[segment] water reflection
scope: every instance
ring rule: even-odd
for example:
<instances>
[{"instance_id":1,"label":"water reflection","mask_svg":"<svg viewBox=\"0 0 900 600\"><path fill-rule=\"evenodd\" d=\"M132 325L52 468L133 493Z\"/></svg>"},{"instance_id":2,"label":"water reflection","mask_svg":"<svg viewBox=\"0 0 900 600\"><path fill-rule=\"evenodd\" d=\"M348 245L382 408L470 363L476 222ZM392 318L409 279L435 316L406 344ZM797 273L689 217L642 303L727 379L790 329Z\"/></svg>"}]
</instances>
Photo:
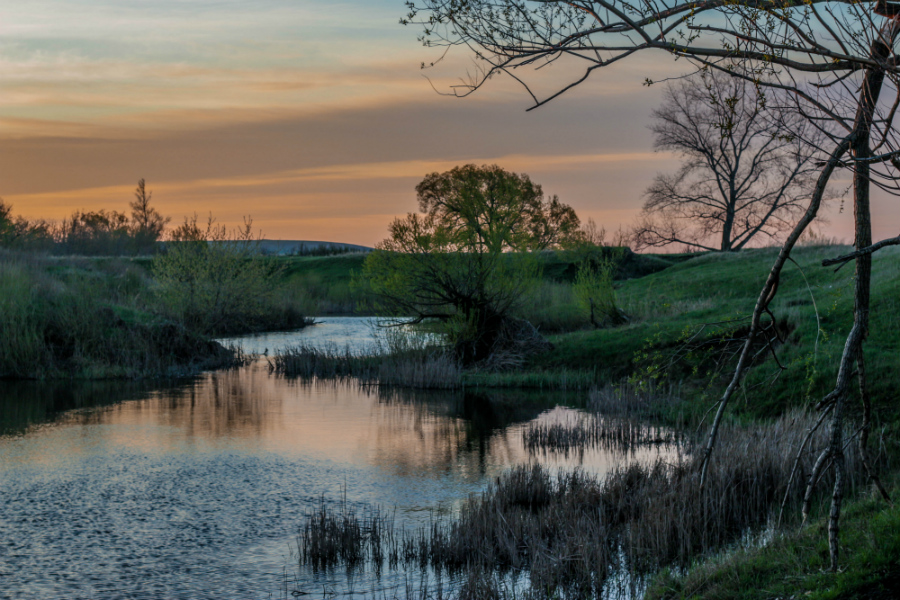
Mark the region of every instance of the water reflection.
<instances>
[{"instance_id":1,"label":"water reflection","mask_svg":"<svg viewBox=\"0 0 900 600\"><path fill-rule=\"evenodd\" d=\"M598 448L569 456L529 452L522 436L528 424L558 417L582 400L579 396L484 392L421 392L364 387L348 382L303 382L271 376L262 361L238 370L209 373L195 379L150 390L147 383L109 382L50 384L0 382L0 504L5 508L0 528L0 598L253 598L278 597L285 568L292 569L289 549L302 516L322 498L335 499L345 492L350 503L398 508L398 519L408 524L425 522L434 511L447 512L510 465L534 461L554 466L580 466L600 474L622 459L615 452ZM319 584L322 577L300 571L296 586ZM328 585L342 586L339 576Z\"/></svg>"},{"instance_id":2,"label":"water reflection","mask_svg":"<svg viewBox=\"0 0 900 600\"><path fill-rule=\"evenodd\" d=\"M31 428L56 419L62 414L68 411L93 408L113 404L127 400L145 397L150 391L173 385L173 382L158 381L112 381L108 380L92 381L34 381L0 380L0 436L26 433Z\"/></svg>"}]
</instances>

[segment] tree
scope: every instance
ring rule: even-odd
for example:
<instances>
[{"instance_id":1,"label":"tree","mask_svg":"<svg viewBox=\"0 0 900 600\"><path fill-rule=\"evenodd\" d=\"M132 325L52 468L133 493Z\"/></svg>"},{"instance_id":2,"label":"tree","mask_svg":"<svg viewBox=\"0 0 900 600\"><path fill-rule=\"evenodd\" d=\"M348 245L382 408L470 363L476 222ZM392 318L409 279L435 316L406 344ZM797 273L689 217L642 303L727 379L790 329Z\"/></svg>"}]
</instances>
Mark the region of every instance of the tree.
<instances>
[{"instance_id":1,"label":"tree","mask_svg":"<svg viewBox=\"0 0 900 600\"><path fill-rule=\"evenodd\" d=\"M146 191L145 181L142 177L138 182L135 192L135 200L130 203L131 213L131 220L129 227L135 252L139 254L146 253L152 253L155 249L156 244L161 238L166 225L171 219L163 216L154 208L149 205L153 193Z\"/></svg>"},{"instance_id":2,"label":"tree","mask_svg":"<svg viewBox=\"0 0 900 600\"><path fill-rule=\"evenodd\" d=\"M854 319L839 364L835 387L818 405L824 416L831 413L831 441L816 464L833 467L835 476L828 530L832 571L839 567L839 521L843 496L844 414L852 380L858 381L864 416L872 413L866 389L863 345L868 333L872 253L885 246L900 244L900 236L872 244L870 190L873 183L896 194L900 189L900 144L893 123L900 101L900 61L895 44L900 30L895 3L879 0L874 8L870 2L811 0L800 2L793 0L674 0L424 0L406 3L410 11L401 22L422 24L424 44L472 49L479 66L472 78L452 90L457 96L472 93L497 74L507 74L524 86L537 108L587 80L596 71L654 49L701 69L718 70L772 90L781 90L785 98L827 142L820 145L821 171L809 194L807 209L786 238L750 315L748 332L732 378L721 397L703 455L700 480L702 486L724 414L751 361L753 345L774 325L763 320L776 296L779 278L796 242L818 214L831 176L838 167L852 170L856 252L834 260L856 263ZM539 97L526 78L529 69L576 61L586 68L568 83ZM865 445L871 421L865 417L859 435L860 449L869 474ZM807 481L810 490L820 478L818 468ZM893 89L892 99L883 93L888 81Z\"/></svg>"},{"instance_id":3,"label":"tree","mask_svg":"<svg viewBox=\"0 0 900 600\"><path fill-rule=\"evenodd\" d=\"M555 197L545 200L541 188L524 175L508 172L495 165L483 166L467 165L426 176L416 189L422 214L411 213L394 220L389 227L390 234L364 261L363 276L377 300L377 307L381 312L412 317L412 323L435 318L446 325L464 362L477 362L489 356L510 313L522 299L539 273L539 263L534 252L556 246L577 237L579 221L573 210Z\"/></svg>"},{"instance_id":4,"label":"tree","mask_svg":"<svg viewBox=\"0 0 900 600\"><path fill-rule=\"evenodd\" d=\"M498 253L511 250L526 252L547 249L575 236L579 226L579 219L571 207L561 203L556 195L545 201L541 186L533 183L528 176L508 172L496 165L478 167L470 164L442 173L428 174L416 188L420 210L438 221L452 232L455 238L489 253Z\"/></svg>"},{"instance_id":5,"label":"tree","mask_svg":"<svg viewBox=\"0 0 900 600\"><path fill-rule=\"evenodd\" d=\"M692 249L728 251L739 250L758 237L775 238L791 229L804 208L801 199L814 183L818 172L814 159L817 151L805 141L815 136L800 115L786 110L768 110L758 87L720 72L711 72L682 80L667 87L662 105L652 114L655 149L674 151L684 162L675 174L658 174L649 189L641 220L633 232L637 248L660 247L681 244Z\"/></svg>"},{"instance_id":6,"label":"tree","mask_svg":"<svg viewBox=\"0 0 900 600\"><path fill-rule=\"evenodd\" d=\"M13 216L12 211L12 206L0 199L0 247L18 250L37 251L49 250L53 244L53 238L51 225L43 220L30 221L21 216Z\"/></svg>"},{"instance_id":7,"label":"tree","mask_svg":"<svg viewBox=\"0 0 900 600\"><path fill-rule=\"evenodd\" d=\"M69 254L95 255L103 255L108 256L124 254L129 249L130 243L129 221L127 215L114 210L108 211L102 209L97 211L75 211L69 219L64 219L57 230L58 247Z\"/></svg>"},{"instance_id":8,"label":"tree","mask_svg":"<svg viewBox=\"0 0 900 600\"><path fill-rule=\"evenodd\" d=\"M578 304L588 313L590 323L596 328L601 328L604 324L619 325L627 322L628 318L617 305L613 280L618 264L616 260L616 255L608 256L601 253L591 253L580 260L573 287L574 293Z\"/></svg>"},{"instance_id":9,"label":"tree","mask_svg":"<svg viewBox=\"0 0 900 600\"><path fill-rule=\"evenodd\" d=\"M12 206L7 204L0 198L0 245L7 247L10 245L15 235L15 221L12 212Z\"/></svg>"}]
</instances>

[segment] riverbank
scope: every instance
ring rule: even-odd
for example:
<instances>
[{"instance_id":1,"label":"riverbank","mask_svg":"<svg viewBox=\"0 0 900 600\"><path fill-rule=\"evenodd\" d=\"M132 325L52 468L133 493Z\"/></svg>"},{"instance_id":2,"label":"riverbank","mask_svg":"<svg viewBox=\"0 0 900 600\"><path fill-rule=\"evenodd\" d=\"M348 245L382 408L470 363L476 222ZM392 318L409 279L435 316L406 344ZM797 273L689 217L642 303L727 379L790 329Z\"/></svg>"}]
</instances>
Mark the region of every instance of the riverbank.
<instances>
[{"instance_id":1,"label":"riverbank","mask_svg":"<svg viewBox=\"0 0 900 600\"><path fill-rule=\"evenodd\" d=\"M704 410L730 372L731 357L778 249L758 249L735 253L677 257L666 263L663 258L650 256L643 268L624 272L616 282L617 302L631 320L625 326L592 329L587 316L578 307L571 288L577 265L563 254L546 254L541 284L514 316L530 320L554 344L554 350L531 356L518 368L488 371L476 369L461 371L454 386L584 390L629 380L682 385L686 396L697 397L697 410ZM747 378L746 399L740 408L757 417L773 417L829 392L836 373L836 360L851 322L853 272L846 269L837 272L821 266L821 260L846 252L846 247L817 246L797 248L781 279L779 294L770 308L778 320L777 364L769 353L760 353ZM900 296L900 276L896 250L886 250L874 256L870 335L866 347L872 398L889 398L900 385L900 373L894 367ZM284 259L283 285L295 296L332 307L365 306L363 296L351 301L353 273L362 265L363 255ZM336 290L332 296L322 296L326 289Z\"/></svg>"},{"instance_id":2,"label":"riverbank","mask_svg":"<svg viewBox=\"0 0 900 600\"><path fill-rule=\"evenodd\" d=\"M521 367L502 371L462 370L442 387L557 389L678 389L678 393L648 401L645 411L660 423L698 425L719 396L732 370L749 315L778 250L760 249L731 254L708 254L670 265L665 269L617 283L617 302L631 319L626 326L593 330L578 313L569 284L546 273L534 304L544 312L554 350L530 357ZM651 585L647 598L774 598L803 594L817 598L888 598L878 589L890 586L900 572L900 514L861 483L860 494L847 499L842 528L842 571L828 574L827 534L820 514L827 508L828 493L822 494L813 509L810 525L799 530L793 512L770 543L729 551L721 549L693 555L693 568L662 572ZM822 260L846 253L846 247L818 246L798 248L781 278L778 296L770 307L774 319L770 349L761 345L726 421L760 430L793 409L809 409L834 386L837 364L852 317L852 271L822 268ZM882 437L878 447L879 467L894 496L896 492L898 444L892 441L899 425L892 401L900 382L896 362L898 318L900 311L900 254L894 249L874 256L870 334L866 342L866 364L876 426ZM762 523L776 514L780 498L757 510ZM849 419L860 419L859 401L855 397L849 405ZM518 316L525 316L530 309L528 302ZM312 366L307 375L318 375Z\"/></svg>"},{"instance_id":3,"label":"riverbank","mask_svg":"<svg viewBox=\"0 0 900 600\"><path fill-rule=\"evenodd\" d=\"M813 600L894 600L900 589L900 506L887 504L876 492L868 491L846 503L842 515L842 568L836 573L830 572L826 518L823 511L805 527L795 527L779 533L764 547L734 550L697 563L685 572L665 570L651 583L644 600L683 600L691 599L718 600L758 600L774 598L801 598ZM885 486L892 497L896 497L900 490L895 472Z\"/></svg>"},{"instance_id":4,"label":"riverbank","mask_svg":"<svg viewBox=\"0 0 900 600\"><path fill-rule=\"evenodd\" d=\"M264 303L245 315L235 311L225 314L225 318L182 318L168 311L163 297L169 291L157 281L151 260L59 258L31 254L2 252L0 256L0 378L48 379L68 378L87 379L173 377L192 375L204 370L234 366L246 359L238 349L225 347L211 338L216 334L302 327L309 322L280 293L266 294ZM210 329L203 323L218 322L218 329ZM217 310L215 306L205 303L206 311Z\"/></svg>"}]
</instances>

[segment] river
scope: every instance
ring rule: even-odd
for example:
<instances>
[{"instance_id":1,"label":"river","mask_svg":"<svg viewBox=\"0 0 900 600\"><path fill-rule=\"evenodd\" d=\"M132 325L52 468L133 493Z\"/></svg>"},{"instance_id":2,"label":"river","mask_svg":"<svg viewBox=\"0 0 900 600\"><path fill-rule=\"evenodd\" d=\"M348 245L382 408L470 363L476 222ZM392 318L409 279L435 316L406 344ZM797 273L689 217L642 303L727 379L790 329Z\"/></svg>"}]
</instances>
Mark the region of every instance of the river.
<instances>
[{"instance_id":1,"label":"river","mask_svg":"<svg viewBox=\"0 0 900 600\"><path fill-rule=\"evenodd\" d=\"M264 356L244 368L206 373L193 379L173 382L0 382L0 599L122 599L260 599L289 597L292 591L323 590L335 598L398 585L400 574L367 574L350 581L345 572L313 573L299 568L291 552L303 516L321 501L336 501L344 494L352 507L379 506L395 511L399 522L412 525L451 511L510 465L533 462L602 473L625 457L599 449L571 455L528 452L523 442L523 429L536 420L566 419L578 413L583 394L485 392L420 392L362 387L352 382L302 382L271 375ZM297 343L348 345L362 352L376 344L371 318L325 318L321 324L296 332L245 337L239 340L247 351L261 353ZM628 459L650 458L657 450L645 449Z\"/></svg>"}]
</instances>

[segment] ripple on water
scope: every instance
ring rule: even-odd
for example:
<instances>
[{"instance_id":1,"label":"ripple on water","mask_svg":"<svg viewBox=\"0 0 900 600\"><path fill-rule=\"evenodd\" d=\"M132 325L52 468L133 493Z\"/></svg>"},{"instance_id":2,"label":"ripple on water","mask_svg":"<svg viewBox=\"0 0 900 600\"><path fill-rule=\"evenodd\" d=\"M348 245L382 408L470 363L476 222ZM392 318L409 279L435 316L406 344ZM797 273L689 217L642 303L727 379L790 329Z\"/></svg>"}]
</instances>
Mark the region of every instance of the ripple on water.
<instances>
[{"instance_id":1,"label":"ripple on water","mask_svg":"<svg viewBox=\"0 0 900 600\"><path fill-rule=\"evenodd\" d=\"M375 504L396 509L401 523L425 523L436 510L445 513L510 465L534 460L569 467L580 464L601 473L621 458L599 449L570 457L530 454L523 444L523 428L535 419L560 418L556 404L578 398L450 393L387 392L346 385L303 384L269 375L262 363L239 370L211 373L186 383L151 391L124 382L121 394L106 384L79 392L77 403L67 406L43 383L29 390L0 382L0 421L18 433L0 437L0 599L255 599L284 597L284 573L289 573L292 589L367 589L397 585L399 581L365 574L349 583L343 573L312 574L296 570L290 553L294 535L305 513L324 498L336 500L344 493L353 507ZM55 399L40 416L23 409L50 395ZM59 413L65 406L91 407ZM109 399L132 398L109 405Z\"/></svg>"}]
</instances>

